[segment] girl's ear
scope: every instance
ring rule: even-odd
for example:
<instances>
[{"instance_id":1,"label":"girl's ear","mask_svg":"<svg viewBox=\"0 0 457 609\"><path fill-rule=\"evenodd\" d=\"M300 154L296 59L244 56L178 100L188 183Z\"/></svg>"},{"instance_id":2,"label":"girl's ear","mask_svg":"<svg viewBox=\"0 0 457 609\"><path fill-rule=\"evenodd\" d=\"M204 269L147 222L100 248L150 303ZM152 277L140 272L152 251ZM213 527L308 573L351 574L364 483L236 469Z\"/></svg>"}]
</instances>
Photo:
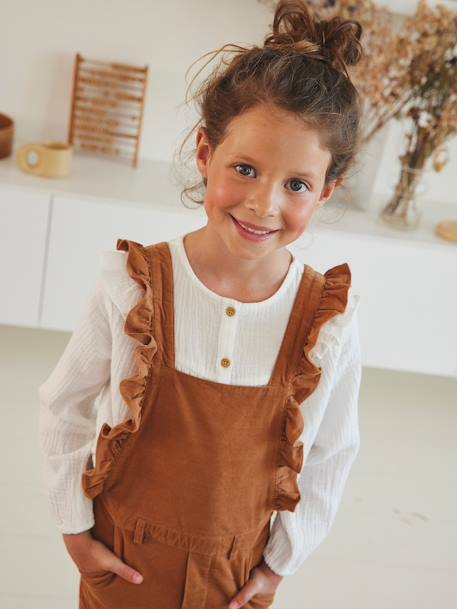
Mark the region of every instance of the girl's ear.
<instances>
[{"instance_id":1,"label":"girl's ear","mask_svg":"<svg viewBox=\"0 0 457 609\"><path fill-rule=\"evenodd\" d=\"M319 199L316 204L316 205L320 207L321 206L331 197L335 189L338 184L338 180L336 180L325 185L322 190L321 195Z\"/></svg>"},{"instance_id":2,"label":"girl's ear","mask_svg":"<svg viewBox=\"0 0 457 609\"><path fill-rule=\"evenodd\" d=\"M208 167L211 156L211 149L210 145L208 141L207 132L205 127L200 127L197 132L196 139L196 160L198 168L203 178L207 180Z\"/></svg>"}]
</instances>

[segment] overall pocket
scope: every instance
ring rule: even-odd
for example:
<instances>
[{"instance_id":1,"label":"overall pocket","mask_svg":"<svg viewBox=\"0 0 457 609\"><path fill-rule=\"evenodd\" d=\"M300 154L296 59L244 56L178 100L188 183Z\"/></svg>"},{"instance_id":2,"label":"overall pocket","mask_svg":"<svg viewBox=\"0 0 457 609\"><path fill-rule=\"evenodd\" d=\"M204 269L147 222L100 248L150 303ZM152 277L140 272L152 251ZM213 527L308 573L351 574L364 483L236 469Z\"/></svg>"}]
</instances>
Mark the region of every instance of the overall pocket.
<instances>
[{"instance_id":1,"label":"overall pocket","mask_svg":"<svg viewBox=\"0 0 457 609\"><path fill-rule=\"evenodd\" d=\"M260 536L258 541L251 551L249 557L249 567L248 571L250 576L253 570L261 565L263 561L263 553L269 538L269 523ZM259 593L250 599L246 606L252 609L266 609L272 605L276 595L276 590L275 592L266 594L264 593Z\"/></svg>"},{"instance_id":2,"label":"overall pocket","mask_svg":"<svg viewBox=\"0 0 457 609\"><path fill-rule=\"evenodd\" d=\"M102 543L112 552L123 561L123 533L121 528L114 523L110 515L98 497L94 499L94 518L95 522L91 530L92 537ZM96 571L80 572L81 578L90 585L98 588L107 586L120 576L109 570L98 570Z\"/></svg>"}]
</instances>

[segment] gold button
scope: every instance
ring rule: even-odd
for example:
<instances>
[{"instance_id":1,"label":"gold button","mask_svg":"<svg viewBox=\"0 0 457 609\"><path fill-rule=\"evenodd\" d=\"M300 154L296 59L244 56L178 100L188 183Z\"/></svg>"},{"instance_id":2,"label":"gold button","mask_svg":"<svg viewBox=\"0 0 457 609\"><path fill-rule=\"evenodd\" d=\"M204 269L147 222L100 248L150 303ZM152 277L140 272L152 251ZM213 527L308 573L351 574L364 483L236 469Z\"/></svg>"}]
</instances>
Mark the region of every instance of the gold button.
<instances>
[{"instance_id":1,"label":"gold button","mask_svg":"<svg viewBox=\"0 0 457 609\"><path fill-rule=\"evenodd\" d=\"M221 361L221 366L225 367L225 368L229 367L231 363L229 359L227 358L222 358Z\"/></svg>"},{"instance_id":2,"label":"gold button","mask_svg":"<svg viewBox=\"0 0 457 609\"><path fill-rule=\"evenodd\" d=\"M228 316L232 316L235 315L236 311L236 309L235 308L231 306L227 306L226 309L226 313Z\"/></svg>"}]
</instances>

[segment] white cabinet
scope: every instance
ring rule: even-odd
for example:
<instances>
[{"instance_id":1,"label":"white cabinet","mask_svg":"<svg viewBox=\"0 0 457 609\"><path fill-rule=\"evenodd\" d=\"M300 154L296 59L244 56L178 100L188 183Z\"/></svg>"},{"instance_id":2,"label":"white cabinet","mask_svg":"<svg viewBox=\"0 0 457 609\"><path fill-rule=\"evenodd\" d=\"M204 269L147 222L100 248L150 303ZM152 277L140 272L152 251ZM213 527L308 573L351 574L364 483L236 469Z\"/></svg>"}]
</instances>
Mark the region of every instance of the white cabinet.
<instances>
[{"instance_id":1,"label":"white cabinet","mask_svg":"<svg viewBox=\"0 0 457 609\"><path fill-rule=\"evenodd\" d=\"M0 241L1 277L0 324L35 327L39 324L42 285L46 260L46 245L50 199L49 193L36 192L8 185L0 184L0 200L1 236Z\"/></svg>"},{"instance_id":2,"label":"white cabinet","mask_svg":"<svg viewBox=\"0 0 457 609\"><path fill-rule=\"evenodd\" d=\"M364 366L375 367L457 377L457 247L451 245L433 248L423 243L409 242L406 237L399 239L379 238L375 240L370 236L349 234L338 230L320 228L315 230L315 240L311 246L297 254L301 259L322 272L330 267L343 262L348 262L352 269L354 292L361 294L359 310L361 344Z\"/></svg>"},{"instance_id":3,"label":"white cabinet","mask_svg":"<svg viewBox=\"0 0 457 609\"><path fill-rule=\"evenodd\" d=\"M120 204L115 201L98 201L66 196L55 196L52 205L51 224L48 261L44 292L43 311L40 324L43 328L63 330L71 330L74 326L83 305L96 281L99 271L99 257L102 250L116 250L117 238L123 238L133 240L147 245L159 241L167 240L184 232L193 230L205 224L201 210L197 209L186 213L168 212L164 209L146 209Z\"/></svg>"}]
</instances>

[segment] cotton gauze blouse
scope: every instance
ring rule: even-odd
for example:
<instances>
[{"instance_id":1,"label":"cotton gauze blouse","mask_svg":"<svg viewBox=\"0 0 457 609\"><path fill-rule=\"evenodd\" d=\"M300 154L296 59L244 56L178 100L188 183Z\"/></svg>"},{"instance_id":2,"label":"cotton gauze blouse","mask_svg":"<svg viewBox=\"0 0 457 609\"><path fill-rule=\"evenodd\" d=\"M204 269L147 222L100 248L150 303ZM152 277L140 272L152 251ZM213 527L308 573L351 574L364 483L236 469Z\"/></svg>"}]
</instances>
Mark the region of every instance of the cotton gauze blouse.
<instances>
[{"instance_id":1,"label":"cotton gauze blouse","mask_svg":"<svg viewBox=\"0 0 457 609\"><path fill-rule=\"evenodd\" d=\"M137 342L123 331L127 314L142 297L142 288L126 271L127 252L106 250L101 253L98 277L63 353L50 375L38 388L40 406L39 435L43 477L49 505L57 527L61 533L77 533L90 529L94 523L92 500L84 495L81 482L82 473L95 462L96 441L104 421L112 427L129 418L129 411L119 391L119 382L137 373L133 355ZM269 540L263 557L273 571L280 575L293 575L327 536L334 521L351 467L359 450L358 399L362 371L357 312L360 297L350 287L345 310L325 322L320 329L318 339L308 356L323 370L317 388L301 405L305 428L300 438L304 445L304 464L297 480L301 497L294 511L275 511ZM275 363L304 268L304 263L293 255L287 274L278 290L264 301L247 303L219 295L204 285L196 275L187 257L182 235L168 242L172 256L174 291L176 368L188 374L222 383L241 385L264 385L268 383ZM222 358L230 359L231 366L221 366ZM234 316L225 312L231 307L237 312Z\"/></svg>"}]
</instances>

